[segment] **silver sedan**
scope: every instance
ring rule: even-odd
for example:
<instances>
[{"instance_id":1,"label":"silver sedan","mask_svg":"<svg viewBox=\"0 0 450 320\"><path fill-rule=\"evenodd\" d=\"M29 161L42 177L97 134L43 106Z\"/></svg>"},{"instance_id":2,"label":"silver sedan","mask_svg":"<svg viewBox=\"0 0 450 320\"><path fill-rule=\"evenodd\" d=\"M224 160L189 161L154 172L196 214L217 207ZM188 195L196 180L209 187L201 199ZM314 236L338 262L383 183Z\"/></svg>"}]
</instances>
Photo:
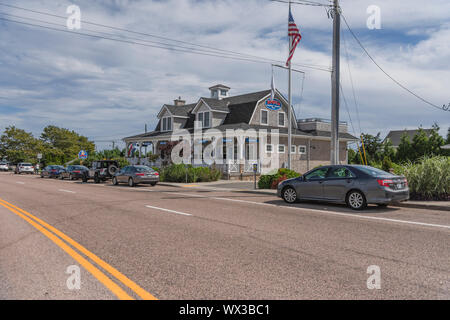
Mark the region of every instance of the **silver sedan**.
<instances>
[{"instance_id":1,"label":"silver sedan","mask_svg":"<svg viewBox=\"0 0 450 320\"><path fill-rule=\"evenodd\" d=\"M318 200L328 202L345 203L351 208L355 210L362 210L369 204L377 204L381 206L387 206L390 202L405 201L409 199L409 190L407 181L405 177L394 175L376 168L368 166L356 165L337 165L335 166L325 166L314 169L297 178L286 180L282 182L278 185L277 195L289 203L293 203L299 200Z\"/></svg>"},{"instance_id":2,"label":"silver sedan","mask_svg":"<svg viewBox=\"0 0 450 320\"><path fill-rule=\"evenodd\" d=\"M159 181L159 173L151 168L147 166L139 165L132 165L130 166L126 166L116 173L114 175L112 179L112 184L117 185L120 183L127 183L131 188L139 184L149 184L155 186Z\"/></svg>"}]
</instances>

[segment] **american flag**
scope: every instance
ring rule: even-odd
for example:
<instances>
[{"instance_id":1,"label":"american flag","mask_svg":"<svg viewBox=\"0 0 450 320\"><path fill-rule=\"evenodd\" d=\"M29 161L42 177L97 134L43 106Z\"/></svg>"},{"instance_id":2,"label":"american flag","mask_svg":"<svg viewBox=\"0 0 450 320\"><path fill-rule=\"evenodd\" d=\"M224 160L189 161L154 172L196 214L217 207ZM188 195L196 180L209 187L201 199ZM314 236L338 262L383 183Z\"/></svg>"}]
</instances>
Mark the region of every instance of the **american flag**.
<instances>
[{"instance_id":1,"label":"american flag","mask_svg":"<svg viewBox=\"0 0 450 320\"><path fill-rule=\"evenodd\" d=\"M301 39L301 35L297 26L292 16L291 10L289 10L288 34L290 43L290 50L288 59L285 66L289 66L290 62L292 58L296 48Z\"/></svg>"}]
</instances>

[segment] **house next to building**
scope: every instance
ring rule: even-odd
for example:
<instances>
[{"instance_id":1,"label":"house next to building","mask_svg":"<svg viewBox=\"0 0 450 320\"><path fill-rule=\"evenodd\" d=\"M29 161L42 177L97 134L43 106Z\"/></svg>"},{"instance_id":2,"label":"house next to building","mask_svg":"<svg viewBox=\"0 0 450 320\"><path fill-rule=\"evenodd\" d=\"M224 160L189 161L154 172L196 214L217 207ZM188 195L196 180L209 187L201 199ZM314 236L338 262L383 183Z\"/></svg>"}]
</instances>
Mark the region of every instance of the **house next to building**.
<instances>
[{"instance_id":1,"label":"house next to building","mask_svg":"<svg viewBox=\"0 0 450 320\"><path fill-rule=\"evenodd\" d=\"M244 141L241 136L232 137L234 150L225 150L230 147L230 143L224 143L224 155L231 151L234 155L223 164L215 166L223 171L225 177L232 178L236 176L241 177L252 174L255 163L259 163L267 157L276 157L280 167L286 167L288 159L288 103L280 92L276 90L273 101L271 97L271 90L267 90L234 96L229 95L230 88L223 85L216 85L209 88L211 97L201 97L196 103L186 104L181 98L174 100L174 104L164 104L157 115L159 121L154 131L124 138L128 151L136 150L129 154L129 161L134 164L138 163L152 165L160 165L171 161L166 157L158 160L154 163L150 163L143 150L148 148L154 154L162 155L161 151L171 140L172 135L176 135L179 130L187 131L192 134L194 130L194 124L204 132L212 128L224 133L239 130L247 131L253 129L257 131L267 130L267 139L264 144L258 144L257 159L251 158L249 145L254 141L247 136ZM330 156L331 122L321 119L297 119L291 107L292 117L292 130L291 169L303 173L317 166L329 164ZM341 122L339 128L339 158L341 163L347 163L347 142L359 140L347 132L347 123ZM246 142L242 149L244 161L238 161L236 144L239 139ZM208 137L203 137L200 144L208 144ZM271 137L271 132L278 132L277 140ZM266 173L264 168L258 167L258 173ZM232 139L227 135L227 142Z\"/></svg>"}]
</instances>

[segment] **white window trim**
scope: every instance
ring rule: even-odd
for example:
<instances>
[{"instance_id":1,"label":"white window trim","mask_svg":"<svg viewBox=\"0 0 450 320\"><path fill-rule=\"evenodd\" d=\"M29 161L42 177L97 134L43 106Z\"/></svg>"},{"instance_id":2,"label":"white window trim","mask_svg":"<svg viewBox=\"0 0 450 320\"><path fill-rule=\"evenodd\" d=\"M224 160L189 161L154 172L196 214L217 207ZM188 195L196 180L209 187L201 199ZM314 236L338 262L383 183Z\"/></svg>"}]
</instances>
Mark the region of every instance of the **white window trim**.
<instances>
[{"instance_id":1,"label":"white window trim","mask_svg":"<svg viewBox=\"0 0 450 320\"><path fill-rule=\"evenodd\" d=\"M269 111L267 110L261 109L260 112L260 124L263 125L269 125ZM262 120L262 113L265 112L267 113L267 123L263 123Z\"/></svg>"},{"instance_id":2,"label":"white window trim","mask_svg":"<svg viewBox=\"0 0 450 320\"><path fill-rule=\"evenodd\" d=\"M277 119L278 121L277 125L280 127L286 127L286 113L283 111L279 111L278 114L278 119ZM280 114L283 113L284 115L284 120L283 125L280 125Z\"/></svg>"},{"instance_id":3,"label":"white window trim","mask_svg":"<svg viewBox=\"0 0 450 320\"><path fill-rule=\"evenodd\" d=\"M266 144L266 153L273 153L274 152L273 145L274 144ZM271 146L271 151L268 150L268 146Z\"/></svg>"},{"instance_id":4,"label":"white window trim","mask_svg":"<svg viewBox=\"0 0 450 320\"><path fill-rule=\"evenodd\" d=\"M291 149L291 154L296 154L297 150L297 149L296 145L291 145L291 148L295 149L292 151Z\"/></svg>"},{"instance_id":5,"label":"white window trim","mask_svg":"<svg viewBox=\"0 0 450 320\"><path fill-rule=\"evenodd\" d=\"M164 132L168 132L172 131L173 127L173 118L170 116L165 116L161 118L161 131ZM168 124L167 120L166 121L166 129L164 129L164 124L163 126L164 120L164 119L171 119L170 121L171 125L171 128L169 129L167 128L167 124Z\"/></svg>"},{"instance_id":6,"label":"white window trim","mask_svg":"<svg viewBox=\"0 0 450 320\"><path fill-rule=\"evenodd\" d=\"M307 153L307 149L305 145L298 145L298 153L301 154L306 154ZM301 147L304 147L305 151L306 152L300 152Z\"/></svg>"},{"instance_id":7,"label":"white window trim","mask_svg":"<svg viewBox=\"0 0 450 320\"><path fill-rule=\"evenodd\" d=\"M199 115L202 114L203 114L201 124L202 124L202 128L211 128L212 122L212 112L208 111L202 111L197 113L196 121L200 121L199 119ZM208 113L209 115L209 125L207 126L205 126L205 114Z\"/></svg>"},{"instance_id":8,"label":"white window trim","mask_svg":"<svg viewBox=\"0 0 450 320\"><path fill-rule=\"evenodd\" d=\"M278 147L277 151L281 154L281 153L285 153L286 149L285 151L286 148L284 144L279 144ZM283 146L283 151L280 151L280 146Z\"/></svg>"}]
</instances>

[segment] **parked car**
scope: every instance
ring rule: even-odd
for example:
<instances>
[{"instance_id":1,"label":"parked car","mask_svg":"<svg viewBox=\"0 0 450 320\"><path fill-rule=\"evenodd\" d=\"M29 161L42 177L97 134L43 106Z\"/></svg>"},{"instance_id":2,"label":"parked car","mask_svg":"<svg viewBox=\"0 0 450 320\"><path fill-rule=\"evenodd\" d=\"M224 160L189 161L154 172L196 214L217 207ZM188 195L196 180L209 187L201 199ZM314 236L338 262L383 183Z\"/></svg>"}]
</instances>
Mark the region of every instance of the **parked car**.
<instances>
[{"instance_id":1,"label":"parked car","mask_svg":"<svg viewBox=\"0 0 450 320\"><path fill-rule=\"evenodd\" d=\"M83 178L84 176L88 174L89 169L87 167L79 165L69 165L64 171L60 173L59 178L62 180L66 178L70 180L84 179Z\"/></svg>"},{"instance_id":2,"label":"parked car","mask_svg":"<svg viewBox=\"0 0 450 320\"><path fill-rule=\"evenodd\" d=\"M41 172L40 177L42 178L46 177L51 178L58 178L62 172L63 173L65 170L65 168L63 166L59 165L48 165L50 166L46 166Z\"/></svg>"},{"instance_id":3,"label":"parked car","mask_svg":"<svg viewBox=\"0 0 450 320\"><path fill-rule=\"evenodd\" d=\"M119 170L119 166L117 161L113 160L102 160L98 161L94 161L91 168L89 170L86 175L83 176L83 182L87 182L89 179L93 179L95 183L100 183L101 181L105 181L112 178L117 171Z\"/></svg>"},{"instance_id":4,"label":"parked car","mask_svg":"<svg viewBox=\"0 0 450 320\"><path fill-rule=\"evenodd\" d=\"M377 204L381 206L387 206L390 202L405 201L409 199L409 190L407 181L405 177L392 174L373 167L360 165L335 165L333 166L325 166L314 169L299 177L281 182L278 186L277 194L288 203L293 203L299 200L319 200L328 202L345 203L352 209L357 210L362 210L369 204Z\"/></svg>"},{"instance_id":5,"label":"parked car","mask_svg":"<svg viewBox=\"0 0 450 320\"><path fill-rule=\"evenodd\" d=\"M159 173L153 169L147 166L141 165L133 165L125 167L114 175L112 179L112 184L117 185L120 183L127 183L131 188L139 184L149 184L155 186L159 181Z\"/></svg>"},{"instance_id":6,"label":"parked car","mask_svg":"<svg viewBox=\"0 0 450 320\"><path fill-rule=\"evenodd\" d=\"M25 173L30 174L34 174L34 166L30 163L18 163L16 166L14 173L17 174Z\"/></svg>"},{"instance_id":7,"label":"parked car","mask_svg":"<svg viewBox=\"0 0 450 320\"><path fill-rule=\"evenodd\" d=\"M4 162L0 162L0 171L7 171L9 170L9 166L8 163Z\"/></svg>"}]
</instances>

